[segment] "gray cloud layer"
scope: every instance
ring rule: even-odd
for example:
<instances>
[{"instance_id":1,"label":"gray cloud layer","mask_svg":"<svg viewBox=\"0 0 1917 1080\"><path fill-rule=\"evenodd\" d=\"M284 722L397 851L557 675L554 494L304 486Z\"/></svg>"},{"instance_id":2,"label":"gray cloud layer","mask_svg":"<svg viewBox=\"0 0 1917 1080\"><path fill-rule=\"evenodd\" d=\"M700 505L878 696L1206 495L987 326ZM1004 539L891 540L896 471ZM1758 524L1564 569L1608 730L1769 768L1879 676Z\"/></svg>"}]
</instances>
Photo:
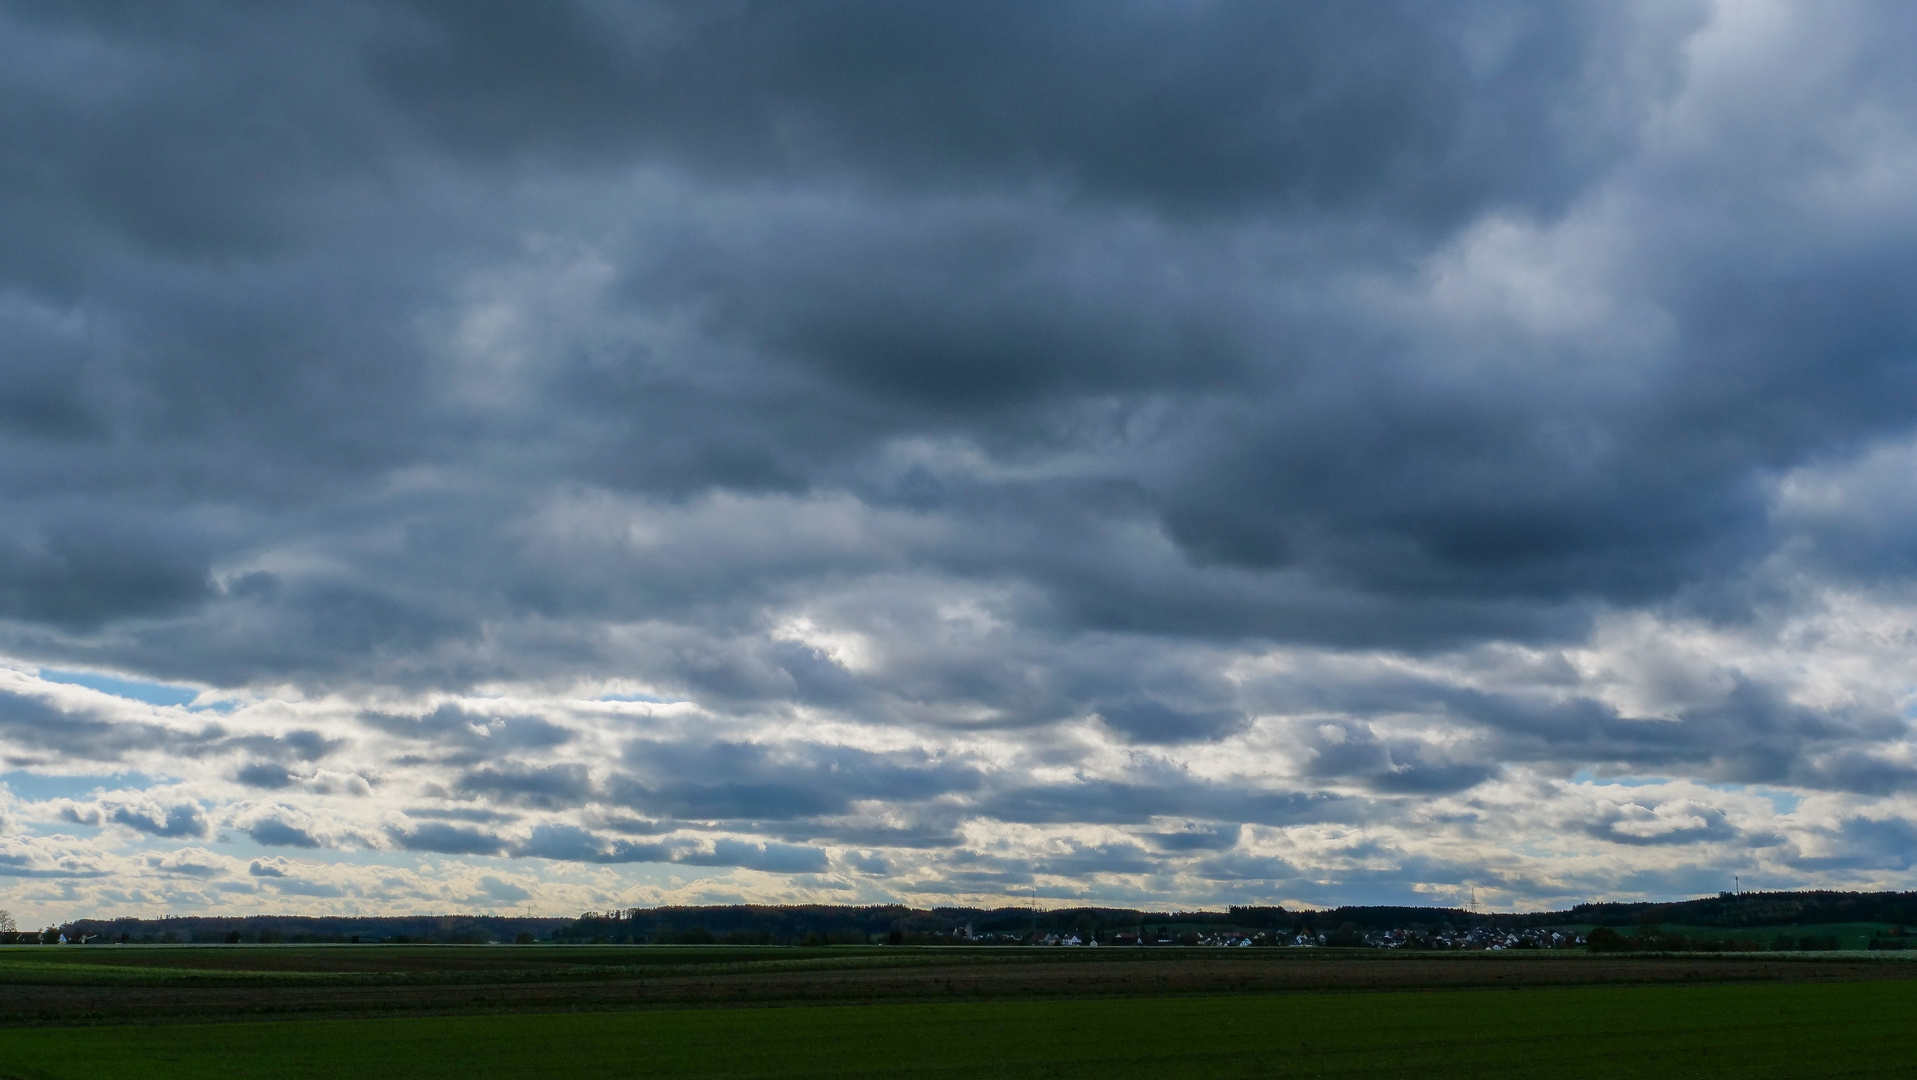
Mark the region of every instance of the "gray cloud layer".
<instances>
[{"instance_id":1,"label":"gray cloud layer","mask_svg":"<svg viewBox=\"0 0 1917 1080\"><path fill-rule=\"evenodd\" d=\"M1900 664L1910 630L1914 373L1911 14L1898 4L1839 3L1817 16L1728 4L1217 3L740 6L732 4L0 5L0 650L16 659L232 690L239 712L176 718L61 704L29 681L0 698L0 734L16 769L138 768L195 792L112 795L28 815L162 841L242 834L266 848L735 868L952 896L1038 873L1113 898L1169 873L1196 899L1244 890L1306 900L1327 880L1373 896L1500 880L1513 897L1696 887L1655 850L1735 852L1789 876L1888 864L1917 773ZM1570 843L1553 869L1509 864L1520 827ZM1631 803L1592 784L1616 775L1681 786ZM585 722L578 702L606 696L660 705ZM1754 785L1810 801L1773 822ZM357 783L378 814L328 808ZM235 880L304 882L277 862ZM471 897L524 893L494 874Z\"/></svg>"}]
</instances>

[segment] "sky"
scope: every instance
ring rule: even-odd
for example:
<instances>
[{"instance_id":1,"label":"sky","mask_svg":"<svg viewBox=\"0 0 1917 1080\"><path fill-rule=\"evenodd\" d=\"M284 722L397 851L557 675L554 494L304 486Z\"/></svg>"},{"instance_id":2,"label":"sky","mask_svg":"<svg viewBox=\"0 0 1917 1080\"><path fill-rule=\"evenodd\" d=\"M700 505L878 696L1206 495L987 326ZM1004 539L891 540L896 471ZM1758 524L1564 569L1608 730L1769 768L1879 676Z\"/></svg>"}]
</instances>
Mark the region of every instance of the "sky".
<instances>
[{"instance_id":1,"label":"sky","mask_svg":"<svg viewBox=\"0 0 1917 1080\"><path fill-rule=\"evenodd\" d=\"M670 903L1469 904L1510 911L1750 888L1917 888L1917 487L1917 68L1909 3L1103 0L243 3L0 0L0 901L26 924L93 915L576 912Z\"/></svg>"}]
</instances>

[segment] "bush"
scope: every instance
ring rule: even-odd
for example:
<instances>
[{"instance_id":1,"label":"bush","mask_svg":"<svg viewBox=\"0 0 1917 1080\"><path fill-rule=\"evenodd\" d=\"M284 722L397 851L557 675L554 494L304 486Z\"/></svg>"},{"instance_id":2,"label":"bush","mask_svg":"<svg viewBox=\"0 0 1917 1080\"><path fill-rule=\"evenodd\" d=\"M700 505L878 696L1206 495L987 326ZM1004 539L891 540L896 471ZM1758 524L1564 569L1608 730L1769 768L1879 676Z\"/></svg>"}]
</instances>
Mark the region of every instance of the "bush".
<instances>
[{"instance_id":1,"label":"bush","mask_svg":"<svg viewBox=\"0 0 1917 1080\"><path fill-rule=\"evenodd\" d=\"M1326 938L1326 946L1347 948L1362 947L1367 945L1362 928L1353 922L1345 922Z\"/></svg>"},{"instance_id":2,"label":"bush","mask_svg":"<svg viewBox=\"0 0 1917 1080\"><path fill-rule=\"evenodd\" d=\"M1600 926L1595 928L1586 935L1587 947L1594 952L1616 952L1627 951L1630 946L1622 934L1612 928Z\"/></svg>"}]
</instances>

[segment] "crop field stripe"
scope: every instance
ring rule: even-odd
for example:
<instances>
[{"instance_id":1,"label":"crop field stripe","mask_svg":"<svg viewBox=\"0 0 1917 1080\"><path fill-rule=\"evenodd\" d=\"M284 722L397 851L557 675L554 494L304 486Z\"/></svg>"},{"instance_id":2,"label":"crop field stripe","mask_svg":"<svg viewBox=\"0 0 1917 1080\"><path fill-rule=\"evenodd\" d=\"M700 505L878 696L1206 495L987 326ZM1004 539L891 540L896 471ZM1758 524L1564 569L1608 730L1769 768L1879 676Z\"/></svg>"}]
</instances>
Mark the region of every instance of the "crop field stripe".
<instances>
[{"instance_id":1,"label":"crop field stripe","mask_svg":"<svg viewBox=\"0 0 1917 1080\"><path fill-rule=\"evenodd\" d=\"M253 1080L329 1080L348 1077L484 1080L716 1077L915 1077L927 1080L1039 1077L1340 1077L1604 1078L1909 1076L1917 1073L1917 982L1484 991L727 1009L10 1030L0 1033L0 1074L31 1080L160 1080L231 1077Z\"/></svg>"}]
</instances>

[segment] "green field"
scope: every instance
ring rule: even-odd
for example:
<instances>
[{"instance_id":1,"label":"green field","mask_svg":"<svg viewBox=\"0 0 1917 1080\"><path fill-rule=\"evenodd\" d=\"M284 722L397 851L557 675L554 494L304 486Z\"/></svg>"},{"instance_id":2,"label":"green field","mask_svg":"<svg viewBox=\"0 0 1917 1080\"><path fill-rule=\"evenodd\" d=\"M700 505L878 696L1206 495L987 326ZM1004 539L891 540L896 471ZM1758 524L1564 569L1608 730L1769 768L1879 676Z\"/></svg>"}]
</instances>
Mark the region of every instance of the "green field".
<instances>
[{"instance_id":1,"label":"green field","mask_svg":"<svg viewBox=\"0 0 1917 1080\"><path fill-rule=\"evenodd\" d=\"M1785 934L1797 937L1836 937L1841 950L1862 950L1867 948L1871 939L1888 935L1894 928L1891 924L1854 922L1783 926L1737 927L1695 925L1671 923L1658 926L1663 933L1682 935L1695 940L1712 941L1740 939L1753 940L1767 948L1778 935ZM1634 926L1613 926L1614 930L1627 936L1638 934L1641 928ZM1594 926L1587 924L1577 924L1573 927L1581 933L1588 933Z\"/></svg>"},{"instance_id":2,"label":"green field","mask_svg":"<svg viewBox=\"0 0 1917 1080\"><path fill-rule=\"evenodd\" d=\"M0 948L0 1078L642 1077L907 1076L939 1077L1416 1076L1500 1077L1917 1075L1917 1039L1906 1020L1917 1003L1917 955L1909 953L1595 954L1582 951L1409 952L1369 949L1101 949L657 946L222 945Z\"/></svg>"},{"instance_id":3,"label":"green field","mask_svg":"<svg viewBox=\"0 0 1917 1080\"><path fill-rule=\"evenodd\" d=\"M1040 1001L1565 987L1901 981L1917 978L1917 952L1720 954L1592 953L1577 950L1407 952L1373 949L1094 949L656 946L221 945L0 948L0 1030L41 1025L175 1024L332 1018L352 1021L433 1015L595 1013L708 1007Z\"/></svg>"},{"instance_id":4,"label":"green field","mask_svg":"<svg viewBox=\"0 0 1917 1080\"><path fill-rule=\"evenodd\" d=\"M361 1077L451 1078L810 1077L1476 1077L1761 1077L1909 1076L1917 1071L1917 982L1483 991L725 1009L193 1025L23 1029L0 1032L0 1074L31 1080L153 1080L231 1077L277 1080Z\"/></svg>"}]
</instances>

